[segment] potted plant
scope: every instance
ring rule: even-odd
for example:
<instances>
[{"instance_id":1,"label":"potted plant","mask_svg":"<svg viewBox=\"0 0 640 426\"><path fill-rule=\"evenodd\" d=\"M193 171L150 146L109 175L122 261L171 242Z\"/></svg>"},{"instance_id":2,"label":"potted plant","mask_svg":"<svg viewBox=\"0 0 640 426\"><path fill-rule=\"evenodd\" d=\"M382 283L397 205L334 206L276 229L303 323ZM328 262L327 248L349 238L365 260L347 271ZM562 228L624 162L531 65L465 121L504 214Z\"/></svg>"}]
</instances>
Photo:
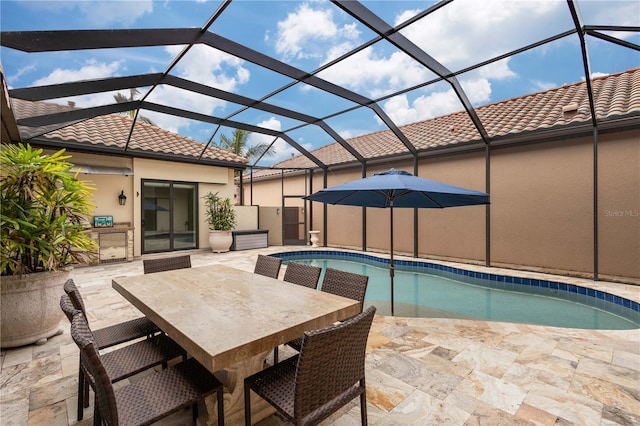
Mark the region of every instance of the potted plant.
<instances>
[{"instance_id":1,"label":"potted plant","mask_svg":"<svg viewBox=\"0 0 640 426\"><path fill-rule=\"evenodd\" d=\"M5 348L45 342L48 338L61 332L60 325L63 315L59 307L59 299L63 292L62 286L68 277L70 265L91 260L97 250L97 245L87 233L88 217L94 207L89 198L93 189L71 172L73 165L65 160L71 158L62 150L46 156L41 149L33 149L28 145L4 145L0 147L1 184L0 215L0 264L2 308L1 319L1 346Z\"/></svg>"},{"instance_id":2,"label":"potted plant","mask_svg":"<svg viewBox=\"0 0 640 426\"><path fill-rule=\"evenodd\" d=\"M219 253L229 251L233 241L231 232L234 228L236 223L236 214L232 204L230 198L222 198L217 193L210 192L203 197L206 208L205 213L207 222L210 230L209 237L209 242L213 252Z\"/></svg>"}]
</instances>

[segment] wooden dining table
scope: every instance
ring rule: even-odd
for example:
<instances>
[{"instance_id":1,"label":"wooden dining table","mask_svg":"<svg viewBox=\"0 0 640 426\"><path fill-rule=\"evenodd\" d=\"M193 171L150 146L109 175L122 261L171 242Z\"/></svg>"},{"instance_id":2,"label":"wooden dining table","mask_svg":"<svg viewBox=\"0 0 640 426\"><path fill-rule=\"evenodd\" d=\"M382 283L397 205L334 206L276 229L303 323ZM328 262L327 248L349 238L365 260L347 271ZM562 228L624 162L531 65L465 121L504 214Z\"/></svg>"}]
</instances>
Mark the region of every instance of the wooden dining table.
<instances>
[{"instance_id":1,"label":"wooden dining table","mask_svg":"<svg viewBox=\"0 0 640 426\"><path fill-rule=\"evenodd\" d=\"M303 335L304 331L321 328L359 313L360 307L357 301L219 264L136 276L116 277L111 286L186 350L192 356L224 382L225 387L224 408L226 425L244 424L243 379L264 368L266 359L273 348ZM252 394L252 421L258 421L273 413L273 408ZM204 401L208 412L204 415L206 424L215 424L217 417L216 398L212 397Z\"/></svg>"}]
</instances>

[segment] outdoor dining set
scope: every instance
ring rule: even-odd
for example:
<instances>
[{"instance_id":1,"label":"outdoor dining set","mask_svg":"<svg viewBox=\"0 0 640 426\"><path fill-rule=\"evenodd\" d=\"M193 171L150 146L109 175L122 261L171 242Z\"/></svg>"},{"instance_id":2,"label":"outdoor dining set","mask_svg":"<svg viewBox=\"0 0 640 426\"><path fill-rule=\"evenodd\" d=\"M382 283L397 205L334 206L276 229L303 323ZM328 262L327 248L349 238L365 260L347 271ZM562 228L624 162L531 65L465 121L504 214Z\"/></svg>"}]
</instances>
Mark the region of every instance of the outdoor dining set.
<instances>
[{"instance_id":1,"label":"outdoor dining set","mask_svg":"<svg viewBox=\"0 0 640 426\"><path fill-rule=\"evenodd\" d=\"M322 268L292 261L288 262L282 280L278 279L282 262L280 258L258 255L253 273L219 265L192 268L190 255L143 260L144 275L113 278L113 287L146 316L97 329L91 327L81 293L71 278L66 283L59 305L71 323L71 335L79 350L77 419L82 421L84 409L90 406L90 389L94 392L93 425L148 425L191 406L194 425L200 416L198 405L206 407L204 421L208 424L251 424L277 412L281 418L298 425L317 424L359 396L362 425L367 424L365 362L367 339L376 308L362 309L369 277L327 267L319 290ZM280 361L278 348L281 344L298 352Z\"/></svg>"}]
</instances>

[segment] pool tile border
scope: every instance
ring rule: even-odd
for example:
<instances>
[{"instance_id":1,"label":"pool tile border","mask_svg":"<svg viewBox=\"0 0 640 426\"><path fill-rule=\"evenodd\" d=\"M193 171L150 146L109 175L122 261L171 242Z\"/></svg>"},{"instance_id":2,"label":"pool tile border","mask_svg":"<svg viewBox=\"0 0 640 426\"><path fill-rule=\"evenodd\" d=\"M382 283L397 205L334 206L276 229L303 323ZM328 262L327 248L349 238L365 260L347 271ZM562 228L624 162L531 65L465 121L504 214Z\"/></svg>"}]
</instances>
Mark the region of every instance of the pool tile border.
<instances>
[{"instance_id":1,"label":"pool tile border","mask_svg":"<svg viewBox=\"0 0 640 426\"><path fill-rule=\"evenodd\" d=\"M633 311L639 315L636 320L640 319L640 303L609 293L598 290L577 285L534 278L518 277L482 272L472 271L461 268L424 261L402 260L394 260L394 265L407 271L418 272L427 270L431 273L456 275L488 281L490 283L499 283L510 284L514 286L525 286L535 288L555 290L611 303ZM284 260L298 256L319 255L337 259L351 260L355 259L367 261L373 263L389 265L390 260L367 254L350 252L322 250L303 250L270 254ZM495 288L512 289L518 288L507 288L496 284Z\"/></svg>"}]
</instances>

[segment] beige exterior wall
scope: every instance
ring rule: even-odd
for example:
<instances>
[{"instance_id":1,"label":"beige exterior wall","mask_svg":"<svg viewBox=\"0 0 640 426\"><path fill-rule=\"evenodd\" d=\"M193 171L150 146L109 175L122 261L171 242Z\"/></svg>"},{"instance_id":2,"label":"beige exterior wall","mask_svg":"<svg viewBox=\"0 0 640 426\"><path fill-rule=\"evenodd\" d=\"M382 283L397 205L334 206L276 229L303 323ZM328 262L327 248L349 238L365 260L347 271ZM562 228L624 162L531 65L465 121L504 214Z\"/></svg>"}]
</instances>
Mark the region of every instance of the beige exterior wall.
<instances>
[{"instance_id":1,"label":"beige exterior wall","mask_svg":"<svg viewBox=\"0 0 640 426\"><path fill-rule=\"evenodd\" d=\"M203 213L205 208L202 196L209 192L219 192L220 197L229 197L234 201L234 170L229 168L171 162L136 158L133 163L134 167L135 180L133 189L136 195L132 204L134 221L136 228L134 247L134 256L141 256L142 237L139 227L141 220L141 183L142 179L149 179L198 183L198 208L200 212L198 238L200 248L208 248L208 236L209 230Z\"/></svg>"},{"instance_id":2,"label":"beige exterior wall","mask_svg":"<svg viewBox=\"0 0 640 426\"><path fill-rule=\"evenodd\" d=\"M113 216L114 223L132 223L133 217L133 213L129 204L132 199L133 175L115 174L103 174L87 173L89 167L82 166L91 166L126 169L132 170L133 166L132 159L123 157L101 156L87 154L67 152L71 157L68 161L80 169L79 174L79 178L88 183L94 188L91 199L95 207L93 216L97 216L108 215ZM127 197L127 205L121 207L117 199L122 190ZM56 152L51 150L44 150L48 153Z\"/></svg>"},{"instance_id":3,"label":"beige exterior wall","mask_svg":"<svg viewBox=\"0 0 640 426\"><path fill-rule=\"evenodd\" d=\"M485 208L476 206L445 209L418 209L418 241L419 255L470 261L484 260ZM435 160L423 160L418 169L419 176L477 190L484 191L484 157L481 153L456 157L447 157ZM362 208L350 206L334 206L327 206L329 228L327 244L345 247L362 248ZM390 245L390 209L366 208L367 250L388 252ZM412 255L414 250L413 236L414 230L414 210L395 208L394 213L394 253ZM328 180L328 186L332 186L361 178L361 170L332 172ZM322 230L323 208L322 203L313 203L313 229ZM394 168L412 173L414 169L412 163L394 164ZM390 169L387 165L383 167L372 167L367 170L367 176ZM314 192L322 188L322 176L320 173L314 180ZM324 243L326 237L319 234L320 243ZM464 174L459 174L459 170L465 170Z\"/></svg>"},{"instance_id":4,"label":"beige exterior wall","mask_svg":"<svg viewBox=\"0 0 640 426\"><path fill-rule=\"evenodd\" d=\"M592 149L588 139L555 142L495 150L491 158L491 258L493 264L520 265L539 268L589 274L593 272L593 237L592 232L593 210L592 206L593 194Z\"/></svg>"},{"instance_id":5,"label":"beige exterior wall","mask_svg":"<svg viewBox=\"0 0 640 426\"><path fill-rule=\"evenodd\" d=\"M141 204L141 181L145 179L198 183L198 207L200 212L198 238L199 248L208 248L208 229L203 212L205 207L201 197L209 191L218 192L224 197L230 197L234 201L234 170L223 167L209 166L145 159L75 153L69 152L72 157L69 161L75 165L80 165L80 177L91 184L95 188L92 200L95 206L94 215L112 215L115 223L128 223L133 227L133 255L137 257L141 255L141 241L142 235L140 226L142 209ZM82 173L82 165L126 169L134 171L131 175L118 174ZM244 226L257 221L257 213L247 212L247 217L242 218ZM119 206L118 197L122 190L127 197L126 206Z\"/></svg>"},{"instance_id":6,"label":"beige exterior wall","mask_svg":"<svg viewBox=\"0 0 640 426\"><path fill-rule=\"evenodd\" d=\"M593 187L593 142L591 136L550 142L492 149L490 160L490 265L569 274L590 277L594 274ZM640 282L640 131L627 131L599 135L598 273L601 278ZM474 206L443 209L418 209L418 253L420 257L446 259L482 264L486 262L486 206ZM485 192L485 152L478 152L423 158L419 160L418 176ZM309 229L320 230L320 245L362 249L362 207L327 205L328 235L323 235L323 203L312 203L313 219ZM366 250L388 252L390 244L389 210L367 208ZM394 209L394 252L412 255L414 222L412 209ZM280 178L270 182L254 182L254 199L271 206L282 194ZM328 187L361 178L361 168L357 166L348 170L332 170L328 177ZM368 168L367 175L393 167L413 173L413 163L388 163ZM303 177L285 178L285 192L289 191L290 183L300 190ZM322 188L322 173L316 172L309 194Z\"/></svg>"},{"instance_id":7,"label":"beige exterior wall","mask_svg":"<svg viewBox=\"0 0 640 426\"><path fill-rule=\"evenodd\" d=\"M431 256L437 258L452 259L473 262L482 262L486 260L485 252L486 222L486 206L465 206L460 207L441 209L418 209L419 227L418 251L420 256ZM419 167L419 176L429 179L449 184L483 192L487 190L485 180L485 156L483 152L436 158L431 158L421 161ZM412 243L412 236L408 235L408 240Z\"/></svg>"},{"instance_id":8,"label":"beige exterior wall","mask_svg":"<svg viewBox=\"0 0 640 426\"><path fill-rule=\"evenodd\" d=\"M92 174L86 176L86 180L90 182L95 189L93 198L95 207L94 216L109 215L113 216L114 223L133 223L133 211L131 207L133 200L132 191L134 179L133 176L117 175L108 175ZM122 190L127 198L125 206L120 206L118 198Z\"/></svg>"},{"instance_id":9,"label":"beige exterior wall","mask_svg":"<svg viewBox=\"0 0 640 426\"><path fill-rule=\"evenodd\" d=\"M251 192L251 187L247 182L243 187L244 197L244 201L246 205L252 204L256 206L260 206L260 210L258 224L260 229L268 229L269 233L268 240L270 245L283 245L282 224L284 211L284 207L298 207L301 216L298 220L303 223L302 209L305 205L305 201L300 197L309 192L308 188L305 193L305 176L287 176L283 192L282 182L279 175L272 180L261 182L259 186L254 184L254 190ZM308 239L308 235L304 236L304 228L301 224L298 230L298 237ZM283 196L288 198L283 199Z\"/></svg>"},{"instance_id":10,"label":"beige exterior wall","mask_svg":"<svg viewBox=\"0 0 640 426\"><path fill-rule=\"evenodd\" d=\"M334 246L354 248L362 248L362 208L349 206L327 205L327 209L328 235L324 235L323 228L323 209L324 205L321 203L313 203L313 208L314 220L312 229L321 231L319 235L319 240L322 245L326 241L328 245ZM328 187L339 185L354 180L361 178L361 169L343 170L331 172L328 177L327 182ZM314 177L314 192L322 188L323 179L322 173ZM376 231L373 236L369 231L367 236L375 238L380 236ZM366 241L370 245L370 241ZM367 219L369 222L369 215Z\"/></svg>"},{"instance_id":11,"label":"beige exterior wall","mask_svg":"<svg viewBox=\"0 0 640 426\"><path fill-rule=\"evenodd\" d=\"M282 185L280 179L277 179L261 182L258 187L254 181L253 190L251 189L251 185L247 184L243 185L244 197L244 205L257 205L263 207L281 207L282 201Z\"/></svg>"},{"instance_id":12,"label":"beige exterior wall","mask_svg":"<svg viewBox=\"0 0 640 426\"><path fill-rule=\"evenodd\" d=\"M236 213L236 230L251 230L258 229L258 214L259 210L258 206L235 206L234 209Z\"/></svg>"},{"instance_id":13,"label":"beige exterior wall","mask_svg":"<svg viewBox=\"0 0 640 426\"><path fill-rule=\"evenodd\" d=\"M283 191L280 175L272 180L260 182L260 190L255 190L258 187L254 181L254 190L251 192L251 186L246 182L243 187L245 205L258 205L262 207L282 207L282 196L300 196L305 195L305 180L304 176L290 176L286 177L286 184ZM304 200L287 199L287 206L296 206L303 207Z\"/></svg>"},{"instance_id":14,"label":"beige exterior wall","mask_svg":"<svg viewBox=\"0 0 640 426\"><path fill-rule=\"evenodd\" d=\"M598 194L599 204L598 214L599 238L599 266L601 274L619 277L631 276L640 277L640 130L621 134L601 136L599 140L599 190Z\"/></svg>"},{"instance_id":15,"label":"beige exterior wall","mask_svg":"<svg viewBox=\"0 0 640 426\"><path fill-rule=\"evenodd\" d=\"M269 230L268 237L268 245L283 245L282 232L282 212L280 207L267 207L259 206L259 228Z\"/></svg>"}]
</instances>

